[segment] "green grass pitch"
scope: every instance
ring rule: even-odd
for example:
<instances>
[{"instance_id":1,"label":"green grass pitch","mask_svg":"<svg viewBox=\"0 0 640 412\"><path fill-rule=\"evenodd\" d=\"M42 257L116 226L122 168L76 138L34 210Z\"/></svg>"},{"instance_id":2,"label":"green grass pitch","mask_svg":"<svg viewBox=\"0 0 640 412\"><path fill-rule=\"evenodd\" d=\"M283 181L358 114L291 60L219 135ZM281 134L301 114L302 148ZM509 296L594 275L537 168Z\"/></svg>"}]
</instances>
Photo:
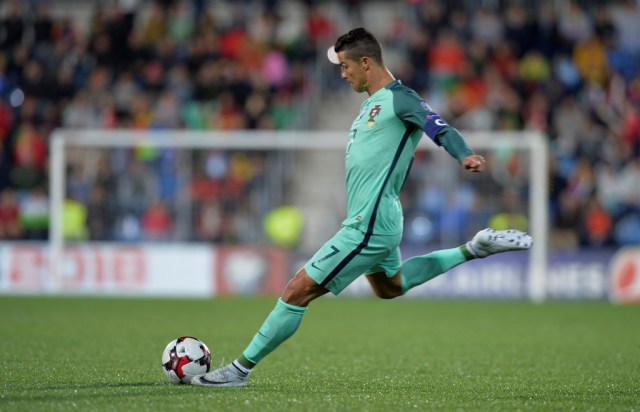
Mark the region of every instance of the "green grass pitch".
<instances>
[{"instance_id":1,"label":"green grass pitch","mask_svg":"<svg viewBox=\"0 0 640 412\"><path fill-rule=\"evenodd\" d=\"M212 349L214 367L233 359L242 351L275 303L275 298L220 298L211 300L11 297L0 297L0 336L3 348L0 360L0 411L186 411L193 410L320 411L588 411L640 411L640 307L593 303L559 302L536 305L524 302L345 299L322 298L312 304L297 334L263 361L254 371L247 388L214 389L168 384L160 368L161 353L168 341L185 334L201 338Z\"/></svg>"}]
</instances>

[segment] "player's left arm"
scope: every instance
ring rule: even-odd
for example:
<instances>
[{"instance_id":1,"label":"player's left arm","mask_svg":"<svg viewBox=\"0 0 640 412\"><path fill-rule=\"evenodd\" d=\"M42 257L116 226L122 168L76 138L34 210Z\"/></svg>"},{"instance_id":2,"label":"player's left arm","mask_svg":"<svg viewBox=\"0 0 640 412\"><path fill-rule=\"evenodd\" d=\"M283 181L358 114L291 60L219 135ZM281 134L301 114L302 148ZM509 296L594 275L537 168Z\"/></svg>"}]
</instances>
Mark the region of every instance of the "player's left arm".
<instances>
[{"instance_id":1,"label":"player's left arm","mask_svg":"<svg viewBox=\"0 0 640 412\"><path fill-rule=\"evenodd\" d=\"M474 153L467 145L464 139L458 130L450 125L436 113L432 110L428 103L423 100L416 94L408 89L404 89L405 93L399 98L396 108L399 115L405 121L417 127L421 127L424 132L439 146L441 146L467 170L471 172L481 172L485 170L485 159L481 156Z\"/></svg>"},{"instance_id":2,"label":"player's left arm","mask_svg":"<svg viewBox=\"0 0 640 412\"><path fill-rule=\"evenodd\" d=\"M446 126L442 126L436 134L436 139L433 139L436 143L444 148L452 157L456 158L463 168L471 172L483 172L486 167L486 163L484 157L473 152L467 145L459 131L455 128L447 124Z\"/></svg>"},{"instance_id":3,"label":"player's left arm","mask_svg":"<svg viewBox=\"0 0 640 412\"><path fill-rule=\"evenodd\" d=\"M471 172L484 172L486 164L483 157L474 153L472 149L469 148L464 139L458 130L450 125L445 121L435 112L429 110L425 117L425 121L423 125L423 130L437 145L441 146L467 170ZM426 103L422 106L425 106L430 109Z\"/></svg>"},{"instance_id":4,"label":"player's left arm","mask_svg":"<svg viewBox=\"0 0 640 412\"><path fill-rule=\"evenodd\" d=\"M486 163L484 157L476 154L467 156L462 160L462 165L467 171L479 173L484 171L486 167Z\"/></svg>"}]
</instances>

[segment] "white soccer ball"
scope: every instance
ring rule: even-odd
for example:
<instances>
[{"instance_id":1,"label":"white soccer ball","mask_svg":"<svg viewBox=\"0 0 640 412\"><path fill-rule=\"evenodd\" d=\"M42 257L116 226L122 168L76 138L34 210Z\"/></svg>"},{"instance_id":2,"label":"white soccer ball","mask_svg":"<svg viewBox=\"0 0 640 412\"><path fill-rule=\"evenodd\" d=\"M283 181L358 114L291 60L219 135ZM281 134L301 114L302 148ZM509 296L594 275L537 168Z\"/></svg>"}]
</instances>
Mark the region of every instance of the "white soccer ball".
<instances>
[{"instance_id":1,"label":"white soccer ball","mask_svg":"<svg viewBox=\"0 0 640 412\"><path fill-rule=\"evenodd\" d=\"M179 384L185 383L190 384L193 377L209 372L211 361L211 354L207 346L197 338L186 336L175 339L170 342L163 351L162 358L162 365L163 371L170 383Z\"/></svg>"}]
</instances>

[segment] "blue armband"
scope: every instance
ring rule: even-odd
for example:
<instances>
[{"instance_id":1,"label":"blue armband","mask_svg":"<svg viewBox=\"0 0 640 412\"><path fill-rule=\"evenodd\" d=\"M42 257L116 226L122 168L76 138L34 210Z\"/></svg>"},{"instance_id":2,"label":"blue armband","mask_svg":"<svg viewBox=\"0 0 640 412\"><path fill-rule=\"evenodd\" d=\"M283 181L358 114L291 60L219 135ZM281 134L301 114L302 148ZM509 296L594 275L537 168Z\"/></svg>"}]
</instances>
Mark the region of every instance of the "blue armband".
<instances>
[{"instance_id":1,"label":"blue armband","mask_svg":"<svg viewBox=\"0 0 640 412\"><path fill-rule=\"evenodd\" d=\"M426 120L423 126L424 131L430 139L434 141L437 145L441 145L437 138L438 133L440 132L442 128L449 125L436 113L430 113L426 115Z\"/></svg>"}]
</instances>

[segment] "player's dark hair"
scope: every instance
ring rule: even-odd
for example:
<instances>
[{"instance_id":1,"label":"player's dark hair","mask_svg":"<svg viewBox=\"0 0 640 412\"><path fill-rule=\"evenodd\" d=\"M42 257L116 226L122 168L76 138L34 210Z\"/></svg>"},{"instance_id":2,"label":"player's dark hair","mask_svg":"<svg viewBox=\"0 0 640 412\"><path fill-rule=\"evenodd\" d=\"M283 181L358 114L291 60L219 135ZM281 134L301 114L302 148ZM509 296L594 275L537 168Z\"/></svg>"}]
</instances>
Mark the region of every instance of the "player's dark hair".
<instances>
[{"instance_id":1,"label":"player's dark hair","mask_svg":"<svg viewBox=\"0 0 640 412\"><path fill-rule=\"evenodd\" d=\"M372 59L378 64L383 65L382 51L380 44L373 34L364 28L360 27L352 30L344 34L337 39L334 45L336 53L343 51L345 52L346 57L352 60L358 60L363 57L368 57Z\"/></svg>"}]
</instances>

